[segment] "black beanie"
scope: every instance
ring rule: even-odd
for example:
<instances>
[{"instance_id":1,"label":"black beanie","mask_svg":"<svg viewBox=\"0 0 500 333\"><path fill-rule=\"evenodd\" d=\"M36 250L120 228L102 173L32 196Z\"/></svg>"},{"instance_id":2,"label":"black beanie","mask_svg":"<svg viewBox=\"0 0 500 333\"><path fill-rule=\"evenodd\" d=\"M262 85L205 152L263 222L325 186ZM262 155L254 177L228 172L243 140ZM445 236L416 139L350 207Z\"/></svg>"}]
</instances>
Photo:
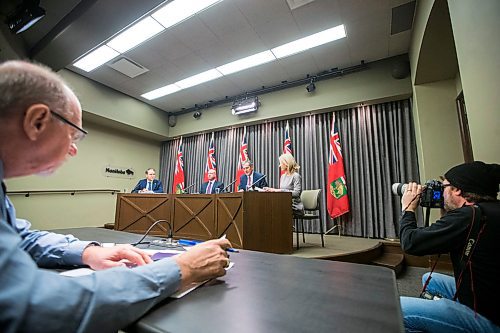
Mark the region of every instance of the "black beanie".
<instances>
[{"instance_id":1,"label":"black beanie","mask_svg":"<svg viewBox=\"0 0 500 333\"><path fill-rule=\"evenodd\" d=\"M452 168L447 172L446 172L444 177L455 187L465 192L473 193L481 195L486 195L496 197L499 190L500 176L500 165L496 164L489 164L479 161L473 161L475 162L458 165Z\"/></svg>"}]
</instances>

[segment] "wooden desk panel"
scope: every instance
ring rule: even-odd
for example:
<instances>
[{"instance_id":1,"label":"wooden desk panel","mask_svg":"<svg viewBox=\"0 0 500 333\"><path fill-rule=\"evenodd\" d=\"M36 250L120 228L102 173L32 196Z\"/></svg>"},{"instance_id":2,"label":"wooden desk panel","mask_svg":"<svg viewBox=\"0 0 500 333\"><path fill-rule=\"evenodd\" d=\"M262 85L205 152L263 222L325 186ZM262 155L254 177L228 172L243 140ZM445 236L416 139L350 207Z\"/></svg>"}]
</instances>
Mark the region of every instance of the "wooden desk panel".
<instances>
[{"instance_id":1,"label":"wooden desk panel","mask_svg":"<svg viewBox=\"0 0 500 333\"><path fill-rule=\"evenodd\" d=\"M182 195L172 195L172 205L173 203L172 217L175 238L185 238L197 240L207 240L217 238L215 211L216 207L215 202L215 196L210 194L201 194L193 195L186 194Z\"/></svg>"},{"instance_id":2,"label":"wooden desk panel","mask_svg":"<svg viewBox=\"0 0 500 333\"><path fill-rule=\"evenodd\" d=\"M291 193L238 192L236 193L212 194L118 194L115 221L115 230L125 231L143 234L157 219L164 219L172 223L175 238L184 238L198 240L206 240L220 237L225 234L235 248L240 248L273 253L292 253L292 222ZM159 224L152 231L151 235L167 236L167 226Z\"/></svg>"},{"instance_id":3,"label":"wooden desk panel","mask_svg":"<svg viewBox=\"0 0 500 333\"><path fill-rule=\"evenodd\" d=\"M171 221L171 196L167 194L132 194L118 193L117 198L115 221L115 230L124 231L142 234L157 220L164 220ZM159 223L150 231L150 235L163 236L168 235L168 227L166 223Z\"/></svg>"}]
</instances>

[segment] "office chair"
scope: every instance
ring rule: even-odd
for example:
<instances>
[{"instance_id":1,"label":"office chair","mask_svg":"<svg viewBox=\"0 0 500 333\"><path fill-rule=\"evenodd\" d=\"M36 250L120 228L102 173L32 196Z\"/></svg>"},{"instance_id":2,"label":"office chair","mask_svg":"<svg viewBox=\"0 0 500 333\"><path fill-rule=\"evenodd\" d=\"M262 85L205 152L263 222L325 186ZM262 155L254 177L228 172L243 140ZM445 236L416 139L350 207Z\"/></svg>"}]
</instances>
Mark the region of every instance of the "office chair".
<instances>
[{"instance_id":1,"label":"office chair","mask_svg":"<svg viewBox=\"0 0 500 333\"><path fill-rule=\"evenodd\" d=\"M295 224L296 238L297 242L296 246L299 250L299 239L298 220L301 220L303 241L305 243L304 226L303 220L319 220L320 226L321 235L322 247L324 247L324 239L323 224L321 210L321 202L320 197L321 189L317 189L315 190L306 190L302 191L301 196L301 200L304 206L305 215L299 216L294 216Z\"/></svg>"}]
</instances>

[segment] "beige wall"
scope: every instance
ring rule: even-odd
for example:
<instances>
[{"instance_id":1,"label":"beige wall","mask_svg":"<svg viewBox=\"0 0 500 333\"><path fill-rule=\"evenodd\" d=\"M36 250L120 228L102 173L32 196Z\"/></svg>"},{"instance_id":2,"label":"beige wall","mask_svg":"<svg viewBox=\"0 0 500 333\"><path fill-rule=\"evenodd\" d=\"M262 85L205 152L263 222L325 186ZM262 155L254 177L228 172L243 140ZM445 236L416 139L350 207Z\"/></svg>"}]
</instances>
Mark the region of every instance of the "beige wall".
<instances>
[{"instance_id":1,"label":"beige wall","mask_svg":"<svg viewBox=\"0 0 500 333\"><path fill-rule=\"evenodd\" d=\"M384 100L392 100L409 97L412 91L410 78L398 80L391 77L392 67L394 63L407 57L403 56L369 64L367 70L337 78L316 82L316 90L313 94L306 91L305 85L259 96L261 105L256 113L242 116L233 116L230 111L231 105L229 104L204 110L201 118L197 120L192 117L192 113L182 115L177 118L177 125L170 129L169 135L172 137L249 123L261 122L267 119L291 117L310 112L319 112L328 110L345 108L352 105L357 105L362 102L369 103Z\"/></svg>"},{"instance_id":2,"label":"beige wall","mask_svg":"<svg viewBox=\"0 0 500 333\"><path fill-rule=\"evenodd\" d=\"M124 131L151 138L160 141L164 140L168 137L169 131L167 113L100 84L68 70L64 69L58 72L68 83L76 93L82 105L82 108L85 112L84 117L99 117L101 122L105 122Z\"/></svg>"},{"instance_id":3,"label":"beige wall","mask_svg":"<svg viewBox=\"0 0 500 333\"><path fill-rule=\"evenodd\" d=\"M436 179L452 166L463 162L463 153L461 147L461 141L455 103L456 93L456 84L455 80L446 80L437 82L419 85L415 86L414 101L417 106L414 110L414 117L418 117L419 129L419 136L417 139L419 148L419 159L421 171L421 181L425 181L431 179Z\"/></svg>"},{"instance_id":4,"label":"beige wall","mask_svg":"<svg viewBox=\"0 0 500 333\"><path fill-rule=\"evenodd\" d=\"M78 155L68 160L54 175L47 177L32 176L7 180L8 191L40 190L107 189L115 189L129 192L135 185L139 179L143 178L145 169L152 167L159 168L160 143L91 123L83 123L89 131L89 135L79 146ZM105 223L114 222L116 195L107 194L77 194L73 196L65 194L32 195L28 198L18 195L10 196L16 208L18 217L30 220L36 229L45 229L88 226L101 226ZM132 167L136 172L134 180L104 177L103 170L106 165L122 167Z\"/></svg>"},{"instance_id":5,"label":"beige wall","mask_svg":"<svg viewBox=\"0 0 500 333\"><path fill-rule=\"evenodd\" d=\"M466 1L456 1L449 0L448 2L452 26L454 34L457 55L466 105L474 157L477 160L500 163L500 146L498 142L500 135L500 67L498 63L498 56L500 52L500 38L498 34L500 30L500 1L496 0Z\"/></svg>"},{"instance_id":6,"label":"beige wall","mask_svg":"<svg viewBox=\"0 0 500 333\"><path fill-rule=\"evenodd\" d=\"M449 72L436 73L435 65L427 61L434 56L441 61L447 61L442 57L449 57L449 63L455 60L455 50L449 50L435 54L440 51L434 47L435 43L434 37L448 23L442 21L449 18L447 12L443 14L443 10L447 10L443 0L418 2L409 56L412 74L413 90L413 111L421 182L431 179L435 179L452 166L463 162L463 156L455 100L458 94L457 90L461 85L459 72L457 69L453 79L447 79ZM421 81L434 80L423 84L414 84L418 76ZM432 38L432 42L427 42L425 38ZM441 21L430 23L432 19ZM450 41L443 42L453 45ZM443 23L442 27L439 23Z\"/></svg>"}]
</instances>

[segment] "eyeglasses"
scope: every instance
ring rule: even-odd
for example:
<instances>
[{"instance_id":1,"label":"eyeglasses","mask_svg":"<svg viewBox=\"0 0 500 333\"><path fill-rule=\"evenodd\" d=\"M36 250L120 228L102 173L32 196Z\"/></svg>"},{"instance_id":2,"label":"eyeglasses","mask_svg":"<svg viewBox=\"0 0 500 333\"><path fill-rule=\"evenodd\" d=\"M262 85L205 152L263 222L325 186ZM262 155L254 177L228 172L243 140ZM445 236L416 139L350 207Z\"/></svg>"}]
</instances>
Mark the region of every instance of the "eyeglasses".
<instances>
[{"instance_id":1,"label":"eyeglasses","mask_svg":"<svg viewBox=\"0 0 500 333\"><path fill-rule=\"evenodd\" d=\"M53 111L54 110L50 110L51 114L56 118L62 122L76 129L78 131L73 134L72 139L72 143L76 144L77 143L84 139L88 132L67 119L58 113Z\"/></svg>"}]
</instances>

